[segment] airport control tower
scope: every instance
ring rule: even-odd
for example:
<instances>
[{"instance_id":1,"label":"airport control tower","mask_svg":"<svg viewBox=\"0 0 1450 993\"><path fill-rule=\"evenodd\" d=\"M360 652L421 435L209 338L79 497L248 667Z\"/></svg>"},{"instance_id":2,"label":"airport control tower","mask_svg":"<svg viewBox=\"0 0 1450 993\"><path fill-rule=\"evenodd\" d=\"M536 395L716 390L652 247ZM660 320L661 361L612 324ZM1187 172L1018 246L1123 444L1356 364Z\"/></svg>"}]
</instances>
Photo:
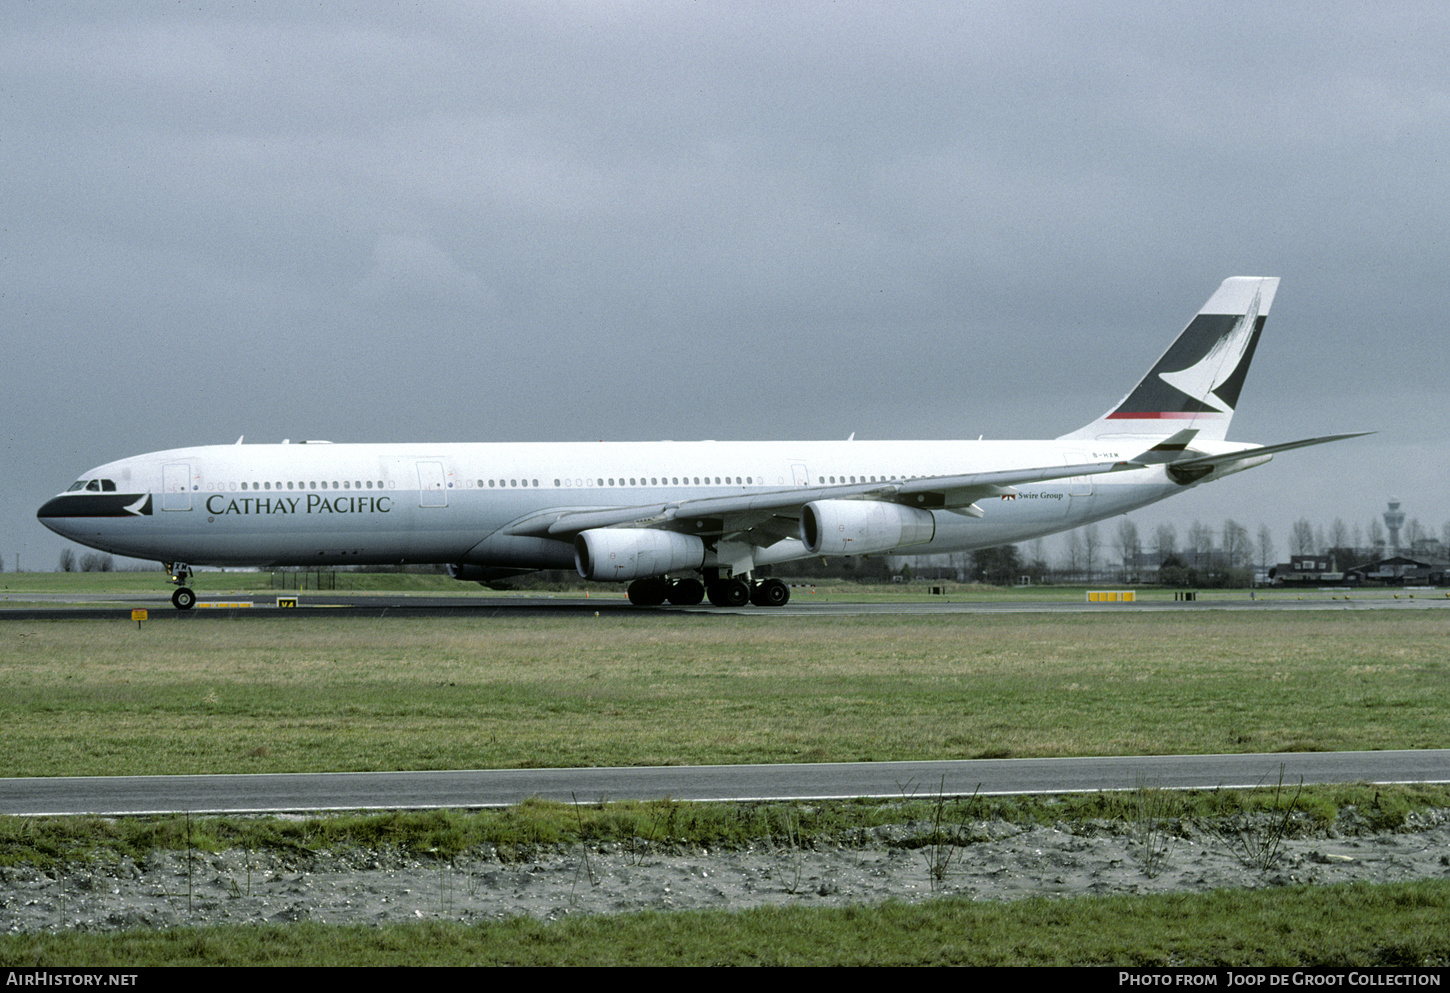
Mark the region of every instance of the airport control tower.
<instances>
[{"instance_id":1,"label":"airport control tower","mask_svg":"<svg viewBox=\"0 0 1450 993\"><path fill-rule=\"evenodd\" d=\"M1400 555L1399 532L1405 521L1405 515L1400 509L1400 500L1396 497L1391 497L1388 505L1389 509L1384 513L1383 518L1386 527L1389 533L1389 555L1394 556Z\"/></svg>"}]
</instances>

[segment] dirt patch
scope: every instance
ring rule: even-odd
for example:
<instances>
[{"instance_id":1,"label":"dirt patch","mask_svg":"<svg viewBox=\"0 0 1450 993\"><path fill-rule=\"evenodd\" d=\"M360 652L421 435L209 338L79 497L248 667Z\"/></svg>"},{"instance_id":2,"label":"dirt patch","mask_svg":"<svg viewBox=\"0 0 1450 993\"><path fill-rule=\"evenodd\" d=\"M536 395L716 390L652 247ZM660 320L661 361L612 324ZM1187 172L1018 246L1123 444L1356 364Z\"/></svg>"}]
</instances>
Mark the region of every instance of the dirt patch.
<instances>
[{"instance_id":1,"label":"dirt patch","mask_svg":"<svg viewBox=\"0 0 1450 993\"><path fill-rule=\"evenodd\" d=\"M735 909L766 905L846 906L927 899L939 895L984 900L1189 891L1351 882L1377 883L1450 877L1450 810L1415 814L1405 829L1390 833L1369 833L1344 816L1335 828L1283 839L1278 862L1265 871L1248 865L1231 850L1243 840L1225 824L1175 823L1170 831L1145 833L1140 825L1094 822L1025 828L999 821L963 825L962 845L934 845L927 825L906 825L860 832L837 843L804 848L770 845L719 851L638 845L575 846L523 851L483 849L450 859L357 849L310 853L158 853L138 863L129 860L43 871L22 866L0 869L0 930L11 932L124 929L308 920L328 923L375 924L434 919L481 921L524 915L547 920L574 914L617 914L644 910Z\"/></svg>"}]
</instances>

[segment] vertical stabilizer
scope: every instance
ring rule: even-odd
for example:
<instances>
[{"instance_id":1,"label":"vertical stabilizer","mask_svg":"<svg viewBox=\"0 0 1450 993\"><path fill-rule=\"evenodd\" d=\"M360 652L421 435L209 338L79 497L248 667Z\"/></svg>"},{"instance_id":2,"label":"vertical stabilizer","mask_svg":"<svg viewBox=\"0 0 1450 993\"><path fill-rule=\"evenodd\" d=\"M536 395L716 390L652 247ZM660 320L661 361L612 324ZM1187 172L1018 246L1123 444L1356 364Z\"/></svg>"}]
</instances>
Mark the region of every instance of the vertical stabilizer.
<instances>
[{"instance_id":1,"label":"vertical stabilizer","mask_svg":"<svg viewBox=\"0 0 1450 993\"><path fill-rule=\"evenodd\" d=\"M1134 390L1101 418L1061 438L1068 439L1099 439L1170 435L1192 428L1202 440L1224 440L1242 385L1279 282L1278 277L1234 277L1226 279Z\"/></svg>"}]
</instances>

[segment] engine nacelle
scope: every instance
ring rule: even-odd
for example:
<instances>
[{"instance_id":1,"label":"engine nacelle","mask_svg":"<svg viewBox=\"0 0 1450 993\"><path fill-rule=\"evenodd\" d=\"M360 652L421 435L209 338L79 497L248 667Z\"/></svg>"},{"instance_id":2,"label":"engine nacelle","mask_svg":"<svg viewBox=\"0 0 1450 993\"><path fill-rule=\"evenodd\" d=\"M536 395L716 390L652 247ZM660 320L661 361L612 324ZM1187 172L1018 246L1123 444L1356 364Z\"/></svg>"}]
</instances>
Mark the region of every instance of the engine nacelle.
<instances>
[{"instance_id":1,"label":"engine nacelle","mask_svg":"<svg viewBox=\"0 0 1450 993\"><path fill-rule=\"evenodd\" d=\"M695 536L666 531L642 529L603 529L585 530L577 535L574 542L576 568L582 578L600 581L629 581L639 578L657 576L674 570L699 569L703 564L706 550L703 541Z\"/></svg>"},{"instance_id":2,"label":"engine nacelle","mask_svg":"<svg viewBox=\"0 0 1450 993\"><path fill-rule=\"evenodd\" d=\"M887 551L898 547L930 542L935 535L935 521L931 512L898 504L869 500L821 500L806 504L800 515L800 537L808 551L814 555L860 555Z\"/></svg>"}]
</instances>

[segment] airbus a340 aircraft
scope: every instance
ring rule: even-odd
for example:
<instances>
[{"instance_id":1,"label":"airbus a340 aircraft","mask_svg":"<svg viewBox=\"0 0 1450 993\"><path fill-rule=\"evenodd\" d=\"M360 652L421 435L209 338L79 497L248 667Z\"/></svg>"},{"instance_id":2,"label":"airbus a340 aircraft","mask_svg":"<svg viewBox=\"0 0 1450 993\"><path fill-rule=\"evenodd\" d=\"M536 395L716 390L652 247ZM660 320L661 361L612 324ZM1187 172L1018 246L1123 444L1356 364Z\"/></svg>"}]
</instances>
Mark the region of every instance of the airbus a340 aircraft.
<instances>
[{"instance_id":1,"label":"airbus a340 aircraft","mask_svg":"<svg viewBox=\"0 0 1450 993\"><path fill-rule=\"evenodd\" d=\"M633 603L785 605L790 589L779 580L753 577L760 567L807 557L972 550L1035 538L1127 512L1272 459L1273 453L1357 435L1335 435L1266 446L1224 440L1279 279L1236 276L1225 281L1139 384L1114 409L1055 441L844 441L491 444L241 444L177 449L128 458L94 468L38 510L40 522L67 538L107 552L164 562L177 589L171 599L182 610L196 602L186 584L192 565L279 566L444 563L455 579L488 582L535 570L573 568L585 579L626 582Z\"/></svg>"}]
</instances>

